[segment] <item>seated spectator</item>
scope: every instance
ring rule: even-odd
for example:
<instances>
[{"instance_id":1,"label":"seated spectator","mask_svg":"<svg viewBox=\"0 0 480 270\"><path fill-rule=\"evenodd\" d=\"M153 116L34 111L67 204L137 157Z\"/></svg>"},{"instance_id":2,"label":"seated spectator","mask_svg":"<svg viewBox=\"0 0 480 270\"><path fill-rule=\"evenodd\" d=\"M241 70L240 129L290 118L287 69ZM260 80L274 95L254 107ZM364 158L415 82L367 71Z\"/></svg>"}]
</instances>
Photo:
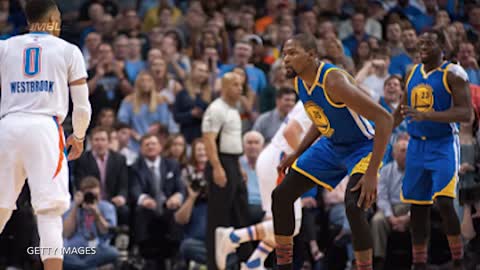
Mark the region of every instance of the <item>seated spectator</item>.
<instances>
[{"instance_id":1,"label":"seated spectator","mask_svg":"<svg viewBox=\"0 0 480 270\"><path fill-rule=\"evenodd\" d=\"M128 42L129 49L127 58L125 62L125 71L130 82L134 83L138 74L147 67L142 58L142 46L140 38L130 38Z\"/></svg>"},{"instance_id":2,"label":"seated spectator","mask_svg":"<svg viewBox=\"0 0 480 270\"><path fill-rule=\"evenodd\" d=\"M410 221L409 209L409 205L401 202L400 197L402 181L404 176L405 162L408 140L404 138L400 137L394 146L393 155L395 160L388 164L380 170L380 175L379 179L377 204L378 210L371 220L371 227L373 239L373 249L375 261L375 269L383 270L386 254L388 236L393 231L404 232L408 232L408 225Z\"/></svg>"},{"instance_id":3,"label":"seated spectator","mask_svg":"<svg viewBox=\"0 0 480 270\"><path fill-rule=\"evenodd\" d=\"M294 88L292 81L287 79L285 75L286 72L281 60L276 60L272 65L271 70L269 76L269 85L262 92L258 97L259 101L259 112L262 113L269 111L275 108L275 96L277 92L280 88Z\"/></svg>"},{"instance_id":4,"label":"seated spectator","mask_svg":"<svg viewBox=\"0 0 480 270\"><path fill-rule=\"evenodd\" d=\"M201 139L196 139L192 144L192 155L188 165L182 171L182 180L187 187L187 198L180 208L176 211L174 217L176 222L184 226L184 237L180 245L180 255L187 261L194 261L201 264L206 264L206 256L205 232L207 228L207 201L208 197L207 190L207 183L204 178L204 174L208 159L205 146Z\"/></svg>"},{"instance_id":5,"label":"seated spectator","mask_svg":"<svg viewBox=\"0 0 480 270\"><path fill-rule=\"evenodd\" d=\"M407 28L402 30L402 39L403 45L405 52L392 57L391 58L390 64L388 72L393 75L398 75L405 79L405 77L408 69L413 62L417 52L417 35L414 28Z\"/></svg>"},{"instance_id":6,"label":"seated spectator","mask_svg":"<svg viewBox=\"0 0 480 270\"><path fill-rule=\"evenodd\" d=\"M370 61L367 61L360 71L359 71L355 77L356 80L365 91L367 91L375 102L378 102L383 95L384 89L384 84L387 78L390 76L388 72L388 68L390 61L388 49L384 47L385 48L377 49L372 51L372 55Z\"/></svg>"},{"instance_id":7,"label":"seated spectator","mask_svg":"<svg viewBox=\"0 0 480 270\"><path fill-rule=\"evenodd\" d=\"M244 177L247 183L248 201L249 205L250 219L251 217L250 224L254 224L260 222L263 218L265 214L262 207L262 203L261 196L259 188L258 179L256 172L256 165L257 159L263 149L265 141L263 137L259 132L255 131L248 131L243 137L243 144L244 154L240 158L240 164L242 169L244 173Z\"/></svg>"},{"instance_id":8,"label":"seated spectator","mask_svg":"<svg viewBox=\"0 0 480 270\"><path fill-rule=\"evenodd\" d=\"M154 135L149 134L143 136L140 141L141 147L141 155L130 168L129 173L129 190L132 203L136 204L135 217L135 242L139 247L140 254L147 259L151 269L158 269L163 265L165 259L174 255L179 241L174 222L173 213L182 205L185 192L185 187L181 179L181 174L179 166L176 161L162 157L162 146L158 138Z\"/></svg>"},{"instance_id":9,"label":"seated spectator","mask_svg":"<svg viewBox=\"0 0 480 270\"><path fill-rule=\"evenodd\" d=\"M343 45L351 52L356 52L359 42L363 40L368 40L369 36L369 34L367 34L365 30L366 18L365 14L364 14L360 12L356 12L351 18L351 23L352 29L353 31L351 35L342 40Z\"/></svg>"},{"instance_id":10,"label":"seated spectator","mask_svg":"<svg viewBox=\"0 0 480 270\"><path fill-rule=\"evenodd\" d=\"M179 124L181 133L185 136L188 144L192 143L194 139L201 137L201 121L204 112L212 100L212 95L213 95L211 86L208 81L209 72L207 64L204 62L198 61L194 61L192 65L192 71L185 83L185 89L179 92L175 100L174 109L174 117L178 124Z\"/></svg>"},{"instance_id":11,"label":"seated spectator","mask_svg":"<svg viewBox=\"0 0 480 270\"><path fill-rule=\"evenodd\" d=\"M151 62L150 69L151 74L155 82L155 88L157 93L166 98L168 104L172 105L174 104L176 95L182 90L182 86L175 80L169 77L167 69L168 62L163 58L156 58Z\"/></svg>"},{"instance_id":12,"label":"seated spectator","mask_svg":"<svg viewBox=\"0 0 480 270\"><path fill-rule=\"evenodd\" d=\"M139 139L148 132L149 128L153 123L160 122L168 127L169 132L174 133L178 132L178 127L173 118L173 116L168 107L166 100L155 91L156 87L153 77L147 72L141 72L138 76L135 85L135 92L124 99L118 112L118 121L130 125L132 128L132 138L131 142L134 150L138 150L139 146Z\"/></svg>"},{"instance_id":13,"label":"seated spectator","mask_svg":"<svg viewBox=\"0 0 480 270\"><path fill-rule=\"evenodd\" d=\"M92 176L100 180L101 193L99 199L111 202L115 205L118 216L118 223L124 225L128 225L129 209L126 203L128 197L128 172L125 158L119 153L109 150L110 131L102 127L95 127L90 133L92 147L92 151L86 151L74 164L74 175L77 188L81 187L81 182L85 177Z\"/></svg>"},{"instance_id":14,"label":"seated spectator","mask_svg":"<svg viewBox=\"0 0 480 270\"><path fill-rule=\"evenodd\" d=\"M147 32L151 31L155 26L162 27L160 28L166 29L173 26L176 22L179 17L181 17L182 12L179 8L170 5L168 0L163 0L159 1L157 5L148 9L148 10L144 7L143 7L146 1L142 1L142 8L140 12L145 15L143 21L142 27L142 31Z\"/></svg>"},{"instance_id":15,"label":"seated spectator","mask_svg":"<svg viewBox=\"0 0 480 270\"><path fill-rule=\"evenodd\" d=\"M268 144L275 134L284 120L287 115L293 108L295 104L296 100L296 93L294 89L288 88L280 88L276 93L276 97L275 99L276 105L275 109L264 113L258 117L252 129L259 132L265 139L265 143Z\"/></svg>"},{"instance_id":16,"label":"seated spectator","mask_svg":"<svg viewBox=\"0 0 480 270\"><path fill-rule=\"evenodd\" d=\"M111 45L107 43L101 43L98 48L98 54L99 60L97 65L91 67L88 71L88 85L90 93L90 100L92 108L92 119L96 119L99 112L105 107L112 108L116 111L124 97L132 92L133 89L127 79L123 67L114 57Z\"/></svg>"},{"instance_id":17,"label":"seated spectator","mask_svg":"<svg viewBox=\"0 0 480 270\"><path fill-rule=\"evenodd\" d=\"M402 41L402 31L400 23L396 22L392 22L387 25L386 39L387 37L387 44L390 50L391 54L392 58L393 57L405 52L405 50Z\"/></svg>"},{"instance_id":18,"label":"seated spectator","mask_svg":"<svg viewBox=\"0 0 480 270\"><path fill-rule=\"evenodd\" d=\"M220 77L223 77L224 74L233 70L234 67L241 67L245 69L247 76L249 85L255 93L257 95L259 95L267 85L266 77L263 71L254 66L250 62L250 58L252 55L253 51L252 47L250 43L246 41L237 41L234 47L233 54L233 64L226 64L221 66L220 71Z\"/></svg>"},{"instance_id":19,"label":"seated spectator","mask_svg":"<svg viewBox=\"0 0 480 270\"><path fill-rule=\"evenodd\" d=\"M342 44L340 40L339 40L335 37L329 37L322 41L324 43L326 56L330 57L333 61L333 64L345 69L348 73L353 74L355 74L355 66L352 59L344 53L343 45Z\"/></svg>"},{"instance_id":20,"label":"seated spectator","mask_svg":"<svg viewBox=\"0 0 480 270\"><path fill-rule=\"evenodd\" d=\"M116 118L115 111L111 108L105 108L100 111L100 112L97 119L96 120L96 126L99 126L109 130L113 129L115 124Z\"/></svg>"},{"instance_id":21,"label":"seated spectator","mask_svg":"<svg viewBox=\"0 0 480 270\"><path fill-rule=\"evenodd\" d=\"M355 68L356 70L360 70L370 59L371 61L371 53L372 49L368 41L360 41L356 52L354 52L353 56L353 60L355 64Z\"/></svg>"},{"instance_id":22,"label":"seated spectator","mask_svg":"<svg viewBox=\"0 0 480 270\"><path fill-rule=\"evenodd\" d=\"M183 135L179 134L176 134L169 137L164 146L165 149L164 154L165 157L174 160L179 164L181 169L187 164L187 147L185 139Z\"/></svg>"},{"instance_id":23,"label":"seated spectator","mask_svg":"<svg viewBox=\"0 0 480 270\"><path fill-rule=\"evenodd\" d=\"M467 73L469 77L469 81L474 84L480 85L480 70L479 65L477 59L478 55L476 54L474 45L469 42L460 42L459 49L457 55L457 59L460 65L464 68Z\"/></svg>"},{"instance_id":24,"label":"seated spectator","mask_svg":"<svg viewBox=\"0 0 480 270\"><path fill-rule=\"evenodd\" d=\"M64 247L69 248L95 248L95 253L82 255L78 254L65 254L63 264L65 270L93 269L107 264L116 263L118 252L114 247L109 244L112 237L109 230L117 225L115 207L110 203L101 199L101 188L99 180L94 177L85 177L80 182L80 189L75 194L74 199L69 210L64 214L63 221L63 225Z\"/></svg>"},{"instance_id":25,"label":"seated spectator","mask_svg":"<svg viewBox=\"0 0 480 270\"><path fill-rule=\"evenodd\" d=\"M383 95L380 99L379 102L382 107L390 113L392 113L396 110L399 105L401 101L403 88L403 80L397 75L392 75L388 77L384 84ZM383 161L385 165L386 164L393 160L392 153L393 146L395 143L399 135L407 131L406 121L403 121L400 125L396 127L392 133L389 143L387 147Z\"/></svg>"},{"instance_id":26,"label":"seated spectator","mask_svg":"<svg viewBox=\"0 0 480 270\"><path fill-rule=\"evenodd\" d=\"M87 69L89 68L97 65L99 59L97 55L99 46L102 42L102 37L99 33L95 32L91 32L86 36L85 41L85 45L82 50L82 54L83 54Z\"/></svg>"},{"instance_id":27,"label":"seated spectator","mask_svg":"<svg viewBox=\"0 0 480 270\"><path fill-rule=\"evenodd\" d=\"M125 66L125 61L127 60L129 53L129 38L124 34L120 34L114 39L113 44L113 49L115 58L124 69Z\"/></svg>"},{"instance_id":28,"label":"seated spectator","mask_svg":"<svg viewBox=\"0 0 480 270\"><path fill-rule=\"evenodd\" d=\"M239 111L242 121L242 131L243 133L250 130L257 115L254 109L254 105L256 102L256 95L250 87L248 83L248 77L245 69L240 67L235 67L232 71L239 76L242 86L242 94L238 103L237 107Z\"/></svg>"},{"instance_id":29,"label":"seated spectator","mask_svg":"<svg viewBox=\"0 0 480 270\"><path fill-rule=\"evenodd\" d=\"M127 166L131 166L135 161L138 155L138 152L134 150L133 149L130 145L131 134L132 130L131 130L130 126L124 123L118 123L115 128L116 132L117 132L118 148L118 153L119 153L125 157L126 159Z\"/></svg>"}]
</instances>

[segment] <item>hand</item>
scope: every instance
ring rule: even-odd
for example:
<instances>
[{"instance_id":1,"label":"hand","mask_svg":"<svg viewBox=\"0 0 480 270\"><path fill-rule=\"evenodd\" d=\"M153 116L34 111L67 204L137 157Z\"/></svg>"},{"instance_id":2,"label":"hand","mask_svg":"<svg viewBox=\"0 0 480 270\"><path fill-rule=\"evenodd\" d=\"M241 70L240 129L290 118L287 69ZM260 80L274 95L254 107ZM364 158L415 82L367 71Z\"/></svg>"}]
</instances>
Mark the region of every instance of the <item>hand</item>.
<instances>
[{"instance_id":1,"label":"hand","mask_svg":"<svg viewBox=\"0 0 480 270\"><path fill-rule=\"evenodd\" d=\"M84 139L80 140L76 139L73 133L67 139L66 144L66 146L67 150L70 146L71 147L70 151L68 155L68 160L74 160L80 157L83 152L84 148Z\"/></svg>"},{"instance_id":2,"label":"hand","mask_svg":"<svg viewBox=\"0 0 480 270\"><path fill-rule=\"evenodd\" d=\"M393 229L400 232L405 232L407 229L410 219L411 218L407 215L403 215L396 218L397 220L396 225L392 226Z\"/></svg>"},{"instance_id":3,"label":"hand","mask_svg":"<svg viewBox=\"0 0 480 270\"><path fill-rule=\"evenodd\" d=\"M294 154L289 154L291 155L286 155L281 161L279 165L277 166L277 170L279 174L281 173L285 173L286 169L292 166L292 165L295 161L297 158L298 157Z\"/></svg>"},{"instance_id":4,"label":"hand","mask_svg":"<svg viewBox=\"0 0 480 270\"><path fill-rule=\"evenodd\" d=\"M125 205L126 201L126 200L123 196L120 195L113 197L111 200L114 205L115 203L115 206L119 207Z\"/></svg>"},{"instance_id":5,"label":"hand","mask_svg":"<svg viewBox=\"0 0 480 270\"><path fill-rule=\"evenodd\" d=\"M411 108L409 106L405 105L401 105L401 113L404 118L409 117L414 121L422 121L426 120L426 112L421 112Z\"/></svg>"},{"instance_id":6,"label":"hand","mask_svg":"<svg viewBox=\"0 0 480 270\"><path fill-rule=\"evenodd\" d=\"M173 210L177 209L181 206L182 202L182 196L181 194L177 192L169 198L168 199L166 202L166 205L167 209Z\"/></svg>"},{"instance_id":7,"label":"hand","mask_svg":"<svg viewBox=\"0 0 480 270\"><path fill-rule=\"evenodd\" d=\"M395 216L391 215L393 216L389 216L387 219L390 224L393 227L391 228L395 228L398 225L399 221L399 219Z\"/></svg>"},{"instance_id":8,"label":"hand","mask_svg":"<svg viewBox=\"0 0 480 270\"><path fill-rule=\"evenodd\" d=\"M301 198L301 203L303 208L316 208L317 206L317 201L313 198L311 197Z\"/></svg>"},{"instance_id":9,"label":"hand","mask_svg":"<svg viewBox=\"0 0 480 270\"><path fill-rule=\"evenodd\" d=\"M96 66L95 75L101 77L103 77L105 74L105 69L102 62L98 62Z\"/></svg>"},{"instance_id":10,"label":"hand","mask_svg":"<svg viewBox=\"0 0 480 270\"><path fill-rule=\"evenodd\" d=\"M193 190L189 184L187 187L188 196L191 198L196 199L200 194L200 193Z\"/></svg>"},{"instance_id":11,"label":"hand","mask_svg":"<svg viewBox=\"0 0 480 270\"><path fill-rule=\"evenodd\" d=\"M357 207L366 209L370 208L372 204L376 201L377 189L377 174L371 175L364 174L358 182L351 190L351 192L355 192L359 190L361 190L361 192L357 203Z\"/></svg>"},{"instance_id":12,"label":"hand","mask_svg":"<svg viewBox=\"0 0 480 270\"><path fill-rule=\"evenodd\" d=\"M475 171L475 168L471 165L467 163L463 163L462 165L461 163L459 170L459 174L463 175L464 174L468 172Z\"/></svg>"},{"instance_id":13,"label":"hand","mask_svg":"<svg viewBox=\"0 0 480 270\"><path fill-rule=\"evenodd\" d=\"M150 209L152 210L157 208L157 204L155 200L149 197L146 197L141 203L142 206L148 209Z\"/></svg>"},{"instance_id":14,"label":"hand","mask_svg":"<svg viewBox=\"0 0 480 270\"><path fill-rule=\"evenodd\" d=\"M203 114L203 110L202 109L198 107L194 107L191 112L192 116L196 118L201 118Z\"/></svg>"},{"instance_id":15,"label":"hand","mask_svg":"<svg viewBox=\"0 0 480 270\"><path fill-rule=\"evenodd\" d=\"M246 185L248 182L248 176L247 172L240 167L241 169L240 168L241 172L243 181Z\"/></svg>"},{"instance_id":16,"label":"hand","mask_svg":"<svg viewBox=\"0 0 480 270\"><path fill-rule=\"evenodd\" d=\"M94 215L99 215L100 213L98 208L98 204L96 202L92 204L90 204L84 203L83 205L83 209L87 210L85 211L91 211L89 212L96 214Z\"/></svg>"},{"instance_id":17,"label":"hand","mask_svg":"<svg viewBox=\"0 0 480 270\"><path fill-rule=\"evenodd\" d=\"M84 195L83 192L79 191L77 191L74 195L74 202L77 207L78 207L82 204L84 199Z\"/></svg>"},{"instance_id":18,"label":"hand","mask_svg":"<svg viewBox=\"0 0 480 270\"><path fill-rule=\"evenodd\" d=\"M220 166L213 168L213 176L215 184L222 188L226 186L227 180L226 175L224 169Z\"/></svg>"}]
</instances>

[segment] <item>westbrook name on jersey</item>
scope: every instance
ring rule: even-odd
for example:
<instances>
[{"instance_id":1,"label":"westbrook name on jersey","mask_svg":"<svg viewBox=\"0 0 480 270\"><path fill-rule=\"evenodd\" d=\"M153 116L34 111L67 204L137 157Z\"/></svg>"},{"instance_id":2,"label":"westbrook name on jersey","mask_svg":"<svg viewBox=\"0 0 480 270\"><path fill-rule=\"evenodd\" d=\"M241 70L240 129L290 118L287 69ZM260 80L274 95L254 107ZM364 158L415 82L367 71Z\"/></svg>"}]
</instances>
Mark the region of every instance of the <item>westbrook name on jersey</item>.
<instances>
[{"instance_id":1,"label":"westbrook name on jersey","mask_svg":"<svg viewBox=\"0 0 480 270\"><path fill-rule=\"evenodd\" d=\"M375 133L374 124L343 104L334 103L329 97L325 88L325 84L328 74L333 71L348 73L332 64L322 62L317 72L315 83L309 88L299 77L295 77L295 88L297 93L304 105L304 109L314 124L323 136L299 157L292 166L292 168L328 190L333 190L347 174L351 175L357 173L364 174L369 163L373 146L373 138Z\"/></svg>"}]
</instances>

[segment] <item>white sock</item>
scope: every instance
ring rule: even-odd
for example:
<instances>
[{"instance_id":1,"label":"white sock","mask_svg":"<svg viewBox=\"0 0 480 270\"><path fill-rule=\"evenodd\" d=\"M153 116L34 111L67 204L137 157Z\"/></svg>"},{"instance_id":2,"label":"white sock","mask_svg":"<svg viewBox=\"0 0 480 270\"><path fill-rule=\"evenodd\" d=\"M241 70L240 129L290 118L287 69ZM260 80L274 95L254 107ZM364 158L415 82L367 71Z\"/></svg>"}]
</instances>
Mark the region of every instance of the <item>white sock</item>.
<instances>
[{"instance_id":1,"label":"white sock","mask_svg":"<svg viewBox=\"0 0 480 270\"><path fill-rule=\"evenodd\" d=\"M263 241L259 243L259 244L248 260L246 264L247 268L263 268L265 260L272 251L274 248L268 245L264 242Z\"/></svg>"},{"instance_id":2,"label":"white sock","mask_svg":"<svg viewBox=\"0 0 480 270\"><path fill-rule=\"evenodd\" d=\"M230 239L235 243L243 243L257 240L257 236L258 237L256 232L255 225L235 230L230 234Z\"/></svg>"}]
</instances>

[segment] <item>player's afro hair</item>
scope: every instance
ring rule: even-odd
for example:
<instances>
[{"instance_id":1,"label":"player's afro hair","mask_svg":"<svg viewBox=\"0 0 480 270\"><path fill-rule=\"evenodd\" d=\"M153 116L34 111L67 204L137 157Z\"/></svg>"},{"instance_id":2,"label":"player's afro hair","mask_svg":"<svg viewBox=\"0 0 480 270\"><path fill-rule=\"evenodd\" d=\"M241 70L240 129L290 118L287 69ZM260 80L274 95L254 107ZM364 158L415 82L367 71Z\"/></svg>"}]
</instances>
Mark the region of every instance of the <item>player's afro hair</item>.
<instances>
[{"instance_id":1,"label":"player's afro hair","mask_svg":"<svg viewBox=\"0 0 480 270\"><path fill-rule=\"evenodd\" d=\"M25 14L28 22L31 23L37 22L43 19L44 16L52 9L57 7L56 2L53 0L28 0L25 7Z\"/></svg>"},{"instance_id":2,"label":"player's afro hair","mask_svg":"<svg viewBox=\"0 0 480 270\"><path fill-rule=\"evenodd\" d=\"M318 50L316 40L314 36L310 34L305 33L301 33L293 36L292 39L296 42L306 51L314 50L315 54L318 54Z\"/></svg>"}]
</instances>

